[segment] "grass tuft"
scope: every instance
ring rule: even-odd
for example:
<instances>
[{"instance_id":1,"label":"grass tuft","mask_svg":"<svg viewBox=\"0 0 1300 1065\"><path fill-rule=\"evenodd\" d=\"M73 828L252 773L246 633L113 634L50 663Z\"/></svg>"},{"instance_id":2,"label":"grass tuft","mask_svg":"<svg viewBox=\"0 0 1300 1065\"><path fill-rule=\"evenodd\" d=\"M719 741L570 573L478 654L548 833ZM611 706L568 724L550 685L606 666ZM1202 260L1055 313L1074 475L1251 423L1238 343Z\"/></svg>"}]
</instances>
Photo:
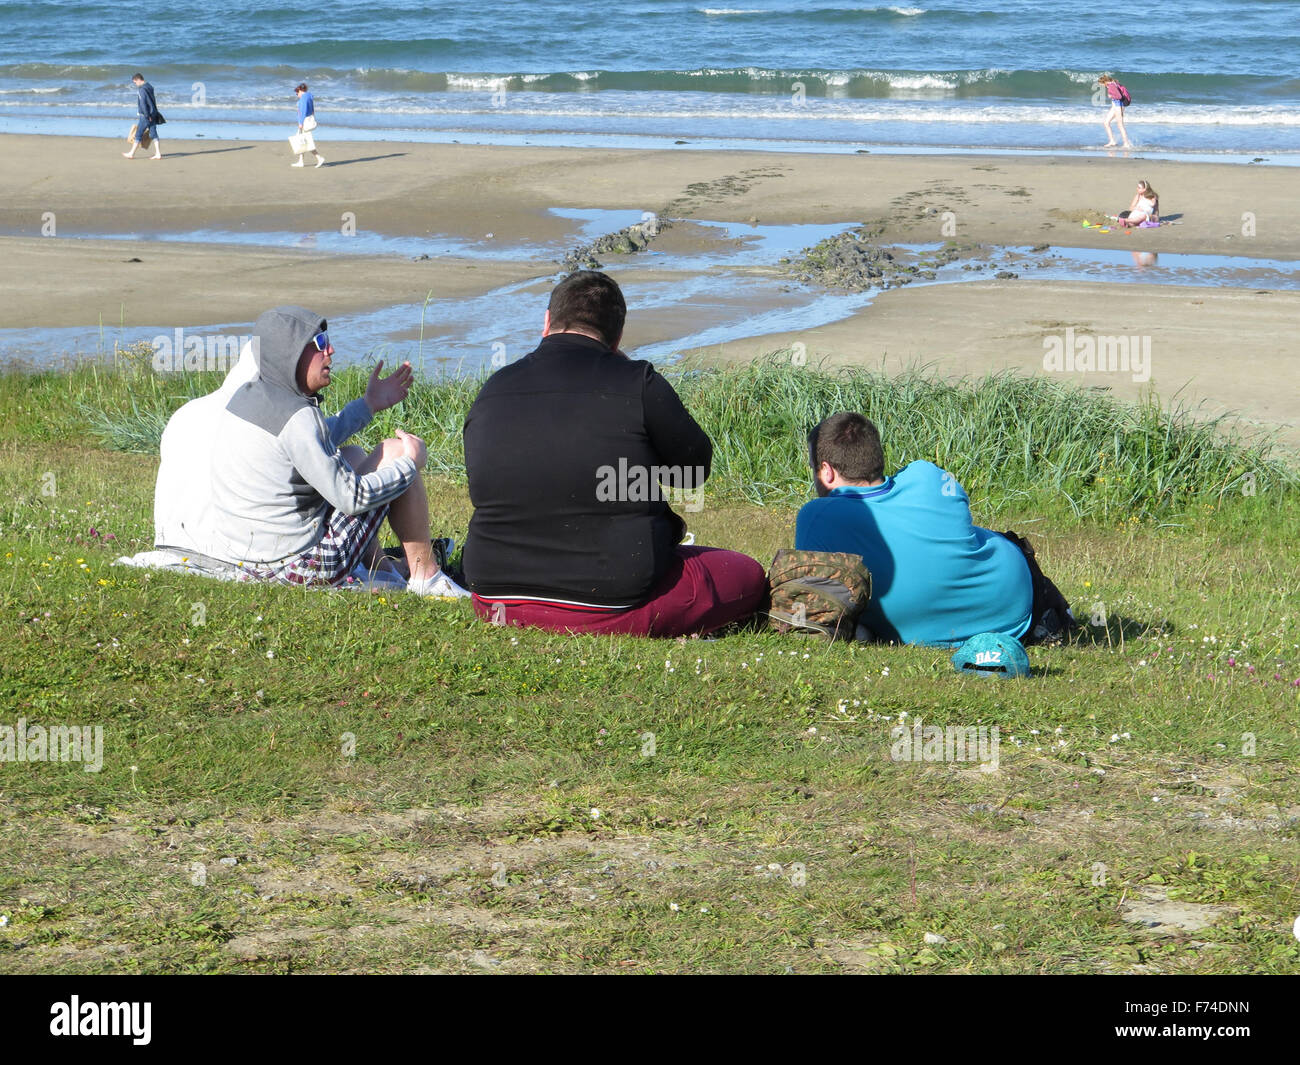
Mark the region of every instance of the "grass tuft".
<instances>
[{"instance_id":1,"label":"grass tuft","mask_svg":"<svg viewBox=\"0 0 1300 1065\"><path fill-rule=\"evenodd\" d=\"M808 429L833 411L859 410L880 426L889 470L925 458L951 471L990 514L1063 503L1076 519L1160 519L1197 504L1216 505L1227 496L1288 493L1300 486L1300 476L1278 456L1271 441L1246 442L1227 417L1207 418L1181 405L1166 409L1155 395L1132 407L1089 389L1006 371L975 379L945 380L917 368L893 376L858 368L827 369L793 365L788 353L775 352L751 364L719 369L666 371L685 403L715 442L715 463L708 493L717 500L765 506L793 506L807 497L809 482L804 443ZM49 408L75 411L74 420L54 418L48 431L85 434L112 450L155 454L165 422L182 402L215 389L221 376L213 373L154 374L141 358L119 358L112 369L83 368L66 375L0 376L0 388L49 393ZM372 444L400 425L426 438L430 472L464 482L461 426L484 375L434 380L419 378L403 406L378 417L364 436ZM355 397L363 391L367 368L354 366L336 374L330 401Z\"/></svg>"}]
</instances>

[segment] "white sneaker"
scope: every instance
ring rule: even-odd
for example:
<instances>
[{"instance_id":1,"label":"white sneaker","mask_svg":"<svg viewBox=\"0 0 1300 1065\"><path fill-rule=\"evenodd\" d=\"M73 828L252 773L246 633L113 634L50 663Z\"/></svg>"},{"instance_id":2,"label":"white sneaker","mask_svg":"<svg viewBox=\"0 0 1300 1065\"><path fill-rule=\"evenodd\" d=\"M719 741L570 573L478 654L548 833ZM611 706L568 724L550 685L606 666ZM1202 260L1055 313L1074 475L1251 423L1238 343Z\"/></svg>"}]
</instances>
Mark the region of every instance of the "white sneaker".
<instances>
[{"instance_id":1,"label":"white sneaker","mask_svg":"<svg viewBox=\"0 0 1300 1065\"><path fill-rule=\"evenodd\" d=\"M418 581L411 581L407 583L407 591L421 596L458 599L471 597L471 593L458 585L448 577L445 573L441 571L433 577Z\"/></svg>"},{"instance_id":2,"label":"white sneaker","mask_svg":"<svg viewBox=\"0 0 1300 1065\"><path fill-rule=\"evenodd\" d=\"M321 166L325 165L326 160L322 157L318 155L316 164L315 165L316 168L320 168Z\"/></svg>"},{"instance_id":3,"label":"white sneaker","mask_svg":"<svg viewBox=\"0 0 1300 1065\"><path fill-rule=\"evenodd\" d=\"M301 156L297 161L291 164L291 167L300 168L304 166L303 158L302 160Z\"/></svg>"}]
</instances>

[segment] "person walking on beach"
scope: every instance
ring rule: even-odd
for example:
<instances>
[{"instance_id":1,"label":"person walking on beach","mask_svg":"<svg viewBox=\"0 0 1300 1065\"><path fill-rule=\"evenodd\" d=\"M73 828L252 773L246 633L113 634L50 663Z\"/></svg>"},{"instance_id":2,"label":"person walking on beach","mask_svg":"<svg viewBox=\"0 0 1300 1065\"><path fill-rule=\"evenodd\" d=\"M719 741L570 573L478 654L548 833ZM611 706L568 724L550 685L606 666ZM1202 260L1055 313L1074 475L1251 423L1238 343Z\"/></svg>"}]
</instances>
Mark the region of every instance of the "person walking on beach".
<instances>
[{"instance_id":1,"label":"person walking on beach","mask_svg":"<svg viewBox=\"0 0 1300 1065\"><path fill-rule=\"evenodd\" d=\"M1103 124L1108 138L1105 147L1114 147L1116 144L1111 126L1112 121L1116 121L1123 140L1123 147L1128 148L1133 147L1126 130L1124 111L1131 99L1126 89L1110 75L1102 75L1098 80L1098 84L1104 88L1109 101L1109 108Z\"/></svg>"},{"instance_id":2,"label":"person walking on beach","mask_svg":"<svg viewBox=\"0 0 1300 1065\"><path fill-rule=\"evenodd\" d=\"M300 134L309 133L316 128L317 124L314 114L314 99L306 83L302 82L294 89L298 99L297 110L298 130ZM313 146L311 150L316 160L315 166L318 168L324 165L325 160ZM304 155L300 153L297 159L291 166L300 168L304 166Z\"/></svg>"},{"instance_id":3,"label":"person walking on beach","mask_svg":"<svg viewBox=\"0 0 1300 1065\"><path fill-rule=\"evenodd\" d=\"M147 133L153 141L155 151L152 159L156 161L162 158L156 126L164 120L158 110L153 86L145 80L143 74L136 72L131 79L137 90L137 123L135 136L131 149L123 154L125 158L131 159Z\"/></svg>"}]
</instances>

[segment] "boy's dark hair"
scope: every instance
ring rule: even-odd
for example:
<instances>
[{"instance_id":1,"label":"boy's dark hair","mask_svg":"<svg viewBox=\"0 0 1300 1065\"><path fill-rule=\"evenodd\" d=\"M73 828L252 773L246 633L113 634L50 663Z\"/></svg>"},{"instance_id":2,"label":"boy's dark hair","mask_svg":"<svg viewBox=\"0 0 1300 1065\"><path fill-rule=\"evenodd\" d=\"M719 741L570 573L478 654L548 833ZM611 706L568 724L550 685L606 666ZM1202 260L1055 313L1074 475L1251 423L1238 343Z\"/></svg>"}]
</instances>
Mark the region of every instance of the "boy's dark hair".
<instances>
[{"instance_id":1,"label":"boy's dark hair","mask_svg":"<svg viewBox=\"0 0 1300 1065\"><path fill-rule=\"evenodd\" d=\"M146 80L143 74L139 72L132 75L132 81L142 81Z\"/></svg>"},{"instance_id":2,"label":"boy's dark hair","mask_svg":"<svg viewBox=\"0 0 1300 1065\"><path fill-rule=\"evenodd\" d=\"M550 328L554 333L580 327L596 331L610 348L616 347L622 334L626 316L626 303L618 283L601 271L583 270L572 273L554 288L549 298Z\"/></svg>"},{"instance_id":3,"label":"boy's dark hair","mask_svg":"<svg viewBox=\"0 0 1300 1065\"><path fill-rule=\"evenodd\" d=\"M815 473L823 462L830 464L840 476L850 481L869 482L882 479L884 466L883 451L878 430L872 422L859 413L841 412L825 418L809 435L810 455Z\"/></svg>"}]
</instances>

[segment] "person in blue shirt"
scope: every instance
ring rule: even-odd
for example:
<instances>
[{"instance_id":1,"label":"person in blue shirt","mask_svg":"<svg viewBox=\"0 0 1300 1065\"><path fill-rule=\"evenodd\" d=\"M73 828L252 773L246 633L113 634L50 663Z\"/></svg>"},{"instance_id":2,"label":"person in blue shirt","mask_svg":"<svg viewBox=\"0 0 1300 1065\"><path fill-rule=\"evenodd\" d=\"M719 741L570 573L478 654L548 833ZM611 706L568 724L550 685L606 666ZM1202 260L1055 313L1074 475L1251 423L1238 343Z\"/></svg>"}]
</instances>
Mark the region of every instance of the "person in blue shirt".
<instances>
[{"instance_id":1,"label":"person in blue shirt","mask_svg":"<svg viewBox=\"0 0 1300 1065\"><path fill-rule=\"evenodd\" d=\"M297 97L297 117L299 133L310 132L316 128L316 122L314 118L314 99L305 82L299 84L295 90ZM313 147L312 152L316 160L315 166L319 168L325 164L325 159ZM295 162L290 165L299 168L304 167L304 156L300 154Z\"/></svg>"},{"instance_id":2,"label":"person in blue shirt","mask_svg":"<svg viewBox=\"0 0 1300 1065\"><path fill-rule=\"evenodd\" d=\"M131 79L137 90L137 122L135 134L131 149L123 154L125 158L132 159L146 132L153 141L155 151L152 160L158 160L162 158L157 132L157 126L162 119L157 107L154 89L145 79L142 73L137 72Z\"/></svg>"},{"instance_id":3,"label":"person in blue shirt","mask_svg":"<svg viewBox=\"0 0 1300 1065\"><path fill-rule=\"evenodd\" d=\"M882 446L876 425L858 413L839 413L826 418L810 435L810 454L819 498L806 503L797 515L795 548L801 550L859 554L872 576L872 597L861 620L879 641L952 647L979 633L992 632L1023 640L1057 636L1073 622L1062 596L1041 573L1027 543L974 525L967 494L952 474L927 461L914 461L885 478Z\"/></svg>"}]
</instances>

